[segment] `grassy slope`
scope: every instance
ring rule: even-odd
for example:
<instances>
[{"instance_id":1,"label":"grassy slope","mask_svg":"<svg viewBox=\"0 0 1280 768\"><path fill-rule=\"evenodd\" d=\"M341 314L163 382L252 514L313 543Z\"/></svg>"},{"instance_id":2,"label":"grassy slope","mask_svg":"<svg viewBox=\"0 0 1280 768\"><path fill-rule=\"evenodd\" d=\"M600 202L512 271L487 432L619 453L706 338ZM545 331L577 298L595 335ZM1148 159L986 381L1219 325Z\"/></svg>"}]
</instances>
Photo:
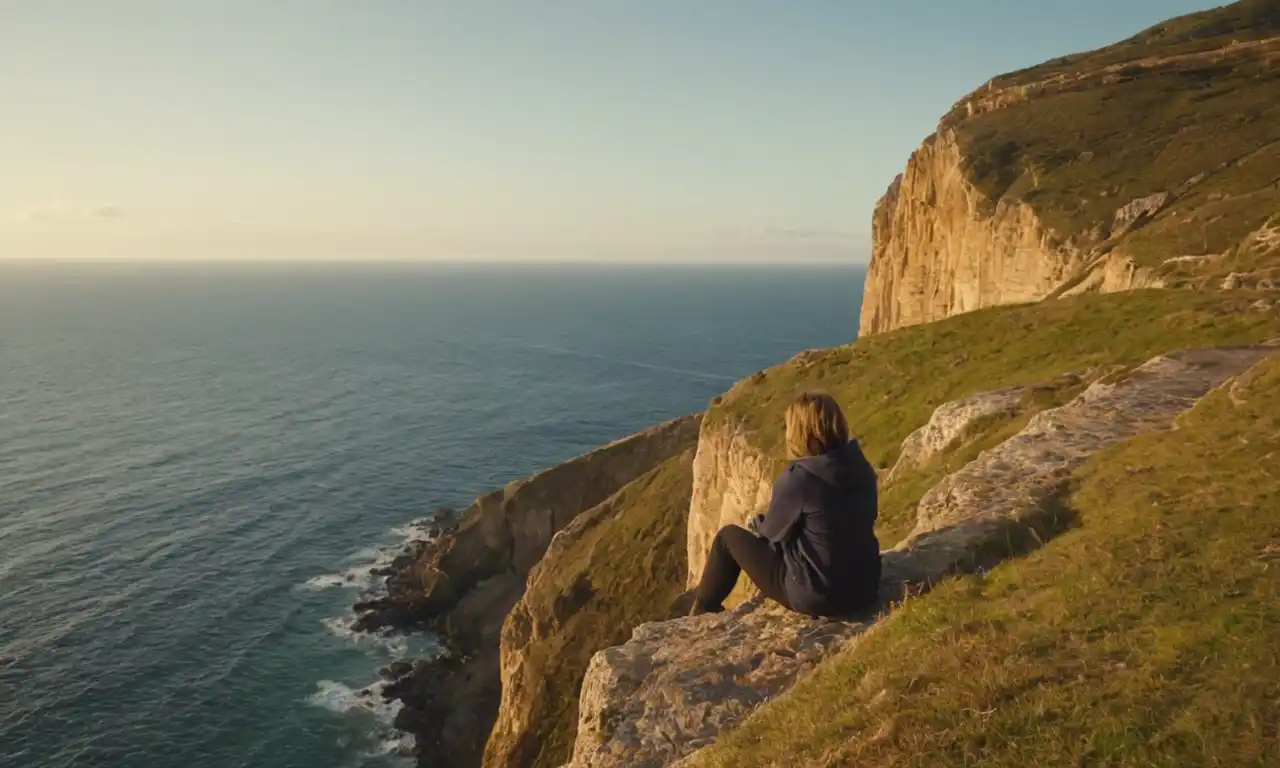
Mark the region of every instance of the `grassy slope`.
<instances>
[{"instance_id":1,"label":"grassy slope","mask_svg":"<svg viewBox=\"0 0 1280 768\"><path fill-rule=\"evenodd\" d=\"M1208 174L1147 226L1117 242L1117 248L1144 265L1158 266L1171 257L1225 252L1280 211L1280 69L1260 52L1243 52L1225 61L1209 58L1187 61L1149 71L1122 72L1110 80L1095 79L1032 98L1023 104L964 119L958 110L943 122L954 127L968 160L968 175L990 200L1021 200L1031 205L1047 225L1065 240L1112 221L1116 209L1129 201L1161 191L1174 190L1198 174ZM1146 57L1162 57L1220 48L1230 44L1280 35L1280 2L1253 0L1173 20L1111 47L1059 59L994 80L997 87L1031 83L1062 75L1071 76ZM1216 263L1198 268L1218 274L1243 265ZM1197 270L1184 264L1167 268L1172 272Z\"/></svg>"},{"instance_id":2,"label":"grassy slope","mask_svg":"<svg viewBox=\"0 0 1280 768\"><path fill-rule=\"evenodd\" d=\"M692 480L690 456L673 458L625 488L615 514L586 531L563 557L543 567L554 567L554 590L546 584L526 597L543 616L552 614L552 603L573 592L577 581L585 575L591 582L591 596L552 635L532 642L525 658L538 688L532 713L533 732L526 737L541 746L533 766L559 766L569 759L576 729L578 692L589 660L596 651L625 642L637 624L660 618L672 600L683 591L686 566L686 523Z\"/></svg>"},{"instance_id":3,"label":"grassy slope","mask_svg":"<svg viewBox=\"0 0 1280 768\"><path fill-rule=\"evenodd\" d=\"M1233 41L1245 42L1268 38L1280 31L1280 6L1273 0L1247 0L1167 20L1118 43L1099 50L1060 57L1040 65L1014 72L996 79L997 86L1024 84L1050 76L1075 72L1085 67L1096 67L1121 63L1147 55L1155 47L1167 55L1194 53L1218 48Z\"/></svg>"},{"instance_id":4,"label":"grassy slope","mask_svg":"<svg viewBox=\"0 0 1280 768\"><path fill-rule=\"evenodd\" d=\"M1161 352L1186 347L1254 342L1280 336L1280 311L1259 312L1248 309L1257 296L1245 293L1211 294L1171 291L1142 291L1122 294L1094 295L1017 307L1001 307L957 316L937 323L866 337L849 346L807 354L735 386L708 412L707 424L737 422L753 432L753 443L781 463L782 412L796 393L809 387L827 390L839 400L873 464L891 466L904 436L927 421L937 404L995 388L1046 382L1062 373L1140 363ZM915 484L912 493L888 488L881 513L880 538L888 545L912 525L913 505L929 484L918 472L895 485ZM924 471L939 474L945 467L935 466ZM1025 417L1038 408L1041 404L1024 410Z\"/></svg>"},{"instance_id":5,"label":"grassy slope","mask_svg":"<svg viewBox=\"0 0 1280 768\"><path fill-rule=\"evenodd\" d=\"M914 525L916 506L925 493L947 475L957 471L974 459L983 451L997 445L1020 431L1037 412L1064 404L1086 387L1085 381L1065 377L1060 380L1052 380L1031 388L1024 394L1016 413L980 419L969 427L953 444L925 464L903 473L893 483L882 486L879 504L878 534L882 541L891 544L903 538Z\"/></svg>"},{"instance_id":6,"label":"grassy slope","mask_svg":"<svg viewBox=\"0 0 1280 768\"><path fill-rule=\"evenodd\" d=\"M1280 516L1280 360L1241 391L1239 405L1224 391L1214 393L1183 419L1179 431L1131 440L1095 457L1077 474L1066 502L1080 514L1081 525L1033 554L982 576L956 580L904 606L890 620L701 756L705 766L882 765L1280 765Z\"/></svg>"}]
</instances>

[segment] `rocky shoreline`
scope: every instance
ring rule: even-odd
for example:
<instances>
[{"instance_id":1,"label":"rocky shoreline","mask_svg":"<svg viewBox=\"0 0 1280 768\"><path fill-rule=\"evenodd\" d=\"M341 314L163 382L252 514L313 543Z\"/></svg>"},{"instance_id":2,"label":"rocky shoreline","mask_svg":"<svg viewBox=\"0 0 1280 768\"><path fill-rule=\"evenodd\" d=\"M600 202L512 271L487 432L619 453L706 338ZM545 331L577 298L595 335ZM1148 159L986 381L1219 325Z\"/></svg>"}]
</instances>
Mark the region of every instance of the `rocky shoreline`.
<instances>
[{"instance_id":1,"label":"rocky shoreline","mask_svg":"<svg viewBox=\"0 0 1280 768\"><path fill-rule=\"evenodd\" d=\"M373 575L384 577L384 593L355 602L355 630L370 633L430 631L439 635L444 653L432 660L398 661L379 670L386 683L380 695L402 704L393 726L415 736L414 754L422 766L480 766L488 735L497 717L501 694L500 639L503 622L524 592L525 578L545 552L553 536L580 514L606 501L630 482L697 443L701 413L667 421L479 497L459 514L443 508L430 518L427 539L410 541L400 555Z\"/></svg>"},{"instance_id":2,"label":"rocky shoreline","mask_svg":"<svg viewBox=\"0 0 1280 768\"><path fill-rule=\"evenodd\" d=\"M364 632L433 632L439 636L443 653L432 659L399 660L379 669L379 675L386 683L379 694L387 701L397 701L402 705L392 726L415 737L414 755L424 766L428 757L433 765L479 765L489 724L496 715L501 688L483 671L497 664L497 647L481 640L498 629L485 626L485 620L500 622L506 611L495 605L492 610L451 613L440 607L443 603L429 601L418 576L425 563L437 562L442 553L454 546L458 520L455 512L443 509L445 521L431 526L428 540L409 542L400 555L374 575L385 577L385 594L356 602L353 607L358 616L354 629Z\"/></svg>"}]
</instances>

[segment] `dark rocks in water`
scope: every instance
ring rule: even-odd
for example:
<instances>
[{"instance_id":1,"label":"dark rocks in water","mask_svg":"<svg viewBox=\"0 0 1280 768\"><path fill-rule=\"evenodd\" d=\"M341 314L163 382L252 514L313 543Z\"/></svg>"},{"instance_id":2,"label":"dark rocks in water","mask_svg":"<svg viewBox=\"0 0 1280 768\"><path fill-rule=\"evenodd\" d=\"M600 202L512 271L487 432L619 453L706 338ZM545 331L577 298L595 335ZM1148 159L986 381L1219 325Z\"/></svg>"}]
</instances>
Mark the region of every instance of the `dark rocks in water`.
<instances>
[{"instance_id":1,"label":"dark rocks in water","mask_svg":"<svg viewBox=\"0 0 1280 768\"><path fill-rule=\"evenodd\" d=\"M429 758L432 766L480 766L486 740L497 715L501 694L499 637L503 621L522 593L526 574L541 558L558 530L658 464L696 444L701 413L660 424L477 498L463 514L444 507L411 528L430 537L411 540L390 564L385 580L386 594L355 603L357 631L428 629L441 633L450 652L437 660L415 664L411 671L386 684L384 696L404 703L394 726L415 736L419 761Z\"/></svg>"},{"instance_id":2,"label":"dark rocks in water","mask_svg":"<svg viewBox=\"0 0 1280 768\"><path fill-rule=\"evenodd\" d=\"M353 627L357 632L375 632L385 629L402 629L425 628L429 625L420 602L407 597L394 595L356 602L353 607L358 615Z\"/></svg>"},{"instance_id":3,"label":"dark rocks in water","mask_svg":"<svg viewBox=\"0 0 1280 768\"><path fill-rule=\"evenodd\" d=\"M404 705L394 721L395 728L414 734L419 756L429 756L432 766L480 766L490 725L496 717L500 699L500 680L494 672L498 664L497 645L479 650L477 655L448 656L429 662L416 662L411 673L386 686L383 696L401 701Z\"/></svg>"},{"instance_id":4,"label":"dark rocks in water","mask_svg":"<svg viewBox=\"0 0 1280 768\"><path fill-rule=\"evenodd\" d=\"M405 661L395 661L383 667L379 670L379 675L384 679L392 681L398 680L413 671L414 666L411 662Z\"/></svg>"},{"instance_id":5,"label":"dark rocks in water","mask_svg":"<svg viewBox=\"0 0 1280 768\"><path fill-rule=\"evenodd\" d=\"M418 559L421 555L420 552L406 552L406 553L396 557L391 562L389 567L385 568L388 576L396 574L412 566Z\"/></svg>"}]
</instances>

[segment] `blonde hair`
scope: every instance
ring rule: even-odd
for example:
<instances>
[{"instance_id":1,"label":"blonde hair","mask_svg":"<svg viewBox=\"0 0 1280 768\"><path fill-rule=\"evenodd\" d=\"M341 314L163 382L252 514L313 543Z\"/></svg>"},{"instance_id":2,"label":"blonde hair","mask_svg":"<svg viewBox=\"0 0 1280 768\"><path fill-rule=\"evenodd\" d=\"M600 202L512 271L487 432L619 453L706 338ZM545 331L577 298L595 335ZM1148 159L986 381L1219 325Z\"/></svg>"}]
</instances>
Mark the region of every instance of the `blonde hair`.
<instances>
[{"instance_id":1,"label":"blonde hair","mask_svg":"<svg viewBox=\"0 0 1280 768\"><path fill-rule=\"evenodd\" d=\"M795 459L822 454L835 449L848 442L848 426L840 407L832 397L822 392L806 392L799 395L788 408L785 415L785 446L790 458Z\"/></svg>"}]
</instances>

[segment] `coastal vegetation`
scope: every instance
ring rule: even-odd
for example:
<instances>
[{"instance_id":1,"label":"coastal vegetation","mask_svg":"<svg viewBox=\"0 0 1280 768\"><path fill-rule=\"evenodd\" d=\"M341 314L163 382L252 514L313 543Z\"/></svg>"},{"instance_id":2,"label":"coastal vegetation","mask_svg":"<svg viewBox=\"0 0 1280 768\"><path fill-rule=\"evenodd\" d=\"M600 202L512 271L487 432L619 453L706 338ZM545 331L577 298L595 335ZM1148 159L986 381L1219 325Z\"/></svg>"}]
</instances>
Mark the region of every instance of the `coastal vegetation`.
<instances>
[{"instance_id":1,"label":"coastal vegetation","mask_svg":"<svg viewBox=\"0 0 1280 768\"><path fill-rule=\"evenodd\" d=\"M799 391L828 391L843 407L854 435L882 478L877 532L886 549L905 541L914 552L931 493L1094 385L1141 381L1135 367L1174 350L1280 342L1280 2L1252 0L1172 20L1109 47L995 78L958 103L927 143L955 135L947 154L920 152L906 174L915 198L897 181L876 224L901 229L895 263L872 265L867 291L889 309L914 301L911 312L887 312L850 345L806 352L741 381L713 400L701 422L697 453L647 455L627 463L630 483L576 517L537 531L553 538L502 628L502 706L485 751L485 766L560 766L575 757L581 701L593 656L660 618L688 581L699 536L768 500L769 479L784 467L783 411ZM841 630L759 613L720 616L746 650L732 680L701 681L705 691L754 679L757 688L733 700L758 707L720 715L713 740L696 728L673 727L663 748L703 766L1266 764L1280 760L1280 361L1274 358L1216 390L1207 382L1184 402L1171 394L1166 422L1099 439L1075 463L1062 462L1051 502L1064 523L1049 530L1016 518L1018 547L1002 537L976 574L937 570L924 586L902 579L907 596L867 632L861 622L842 622ZM1019 388L1011 405L967 422L948 445L896 470L906 438L929 422L938 407L988 392ZM678 652L659 697L669 710L689 703ZM619 703L607 701L592 737L613 738ZM1114 255L1130 273L1114 285L1100 278ZM979 523L988 496L954 503ZM675 623L640 634L696 640ZM1017 285L978 300L992 274ZM572 766L630 765L627 753ZM651 657L620 667L645 678ZM965 230L954 241L932 237L948 225ZM936 193L946 192L951 209L933 210ZM1091 419L1111 425L1124 405ZM495 536L482 524L471 527L486 544ZM697 744L678 743L681 733L702 733Z\"/></svg>"},{"instance_id":2,"label":"coastal vegetation","mask_svg":"<svg viewBox=\"0 0 1280 768\"><path fill-rule=\"evenodd\" d=\"M1036 553L983 574L960 578L905 604L884 623L700 755L693 766L888 765L1264 765L1280 759L1280 645L1280 613L1280 472L1280 360L1272 359L1249 378L1214 392L1182 419L1178 431L1128 440L1094 457L1074 478L1064 503L1079 516L1079 525Z\"/></svg>"},{"instance_id":3,"label":"coastal vegetation","mask_svg":"<svg viewBox=\"0 0 1280 768\"><path fill-rule=\"evenodd\" d=\"M531 575L527 590L504 627L503 647L519 648L520 666L507 683L518 687L520 734L495 733L485 750L488 765L559 766L569 759L575 731L579 688L593 653L626 640L637 624L663 618L668 605L683 591L686 571L685 536L691 481L691 452L668 460L628 485L613 498L585 514L563 532L548 555Z\"/></svg>"},{"instance_id":4,"label":"coastal vegetation","mask_svg":"<svg viewBox=\"0 0 1280 768\"><path fill-rule=\"evenodd\" d=\"M1261 265L1232 262L1243 241L1280 211L1280 4L1267 0L1253 0L1170 20L1122 42L1092 52L1068 56L997 78L959 103L942 123L955 132L966 161L966 173L985 199L988 210L1000 203L1026 202L1057 237L1117 251L1176 280L1215 278ZM1145 199L1154 203L1139 227L1120 226L1116 211L1132 201ZM1270 267L1280 255L1268 253ZM1194 261L1193 256L1222 257Z\"/></svg>"}]
</instances>

